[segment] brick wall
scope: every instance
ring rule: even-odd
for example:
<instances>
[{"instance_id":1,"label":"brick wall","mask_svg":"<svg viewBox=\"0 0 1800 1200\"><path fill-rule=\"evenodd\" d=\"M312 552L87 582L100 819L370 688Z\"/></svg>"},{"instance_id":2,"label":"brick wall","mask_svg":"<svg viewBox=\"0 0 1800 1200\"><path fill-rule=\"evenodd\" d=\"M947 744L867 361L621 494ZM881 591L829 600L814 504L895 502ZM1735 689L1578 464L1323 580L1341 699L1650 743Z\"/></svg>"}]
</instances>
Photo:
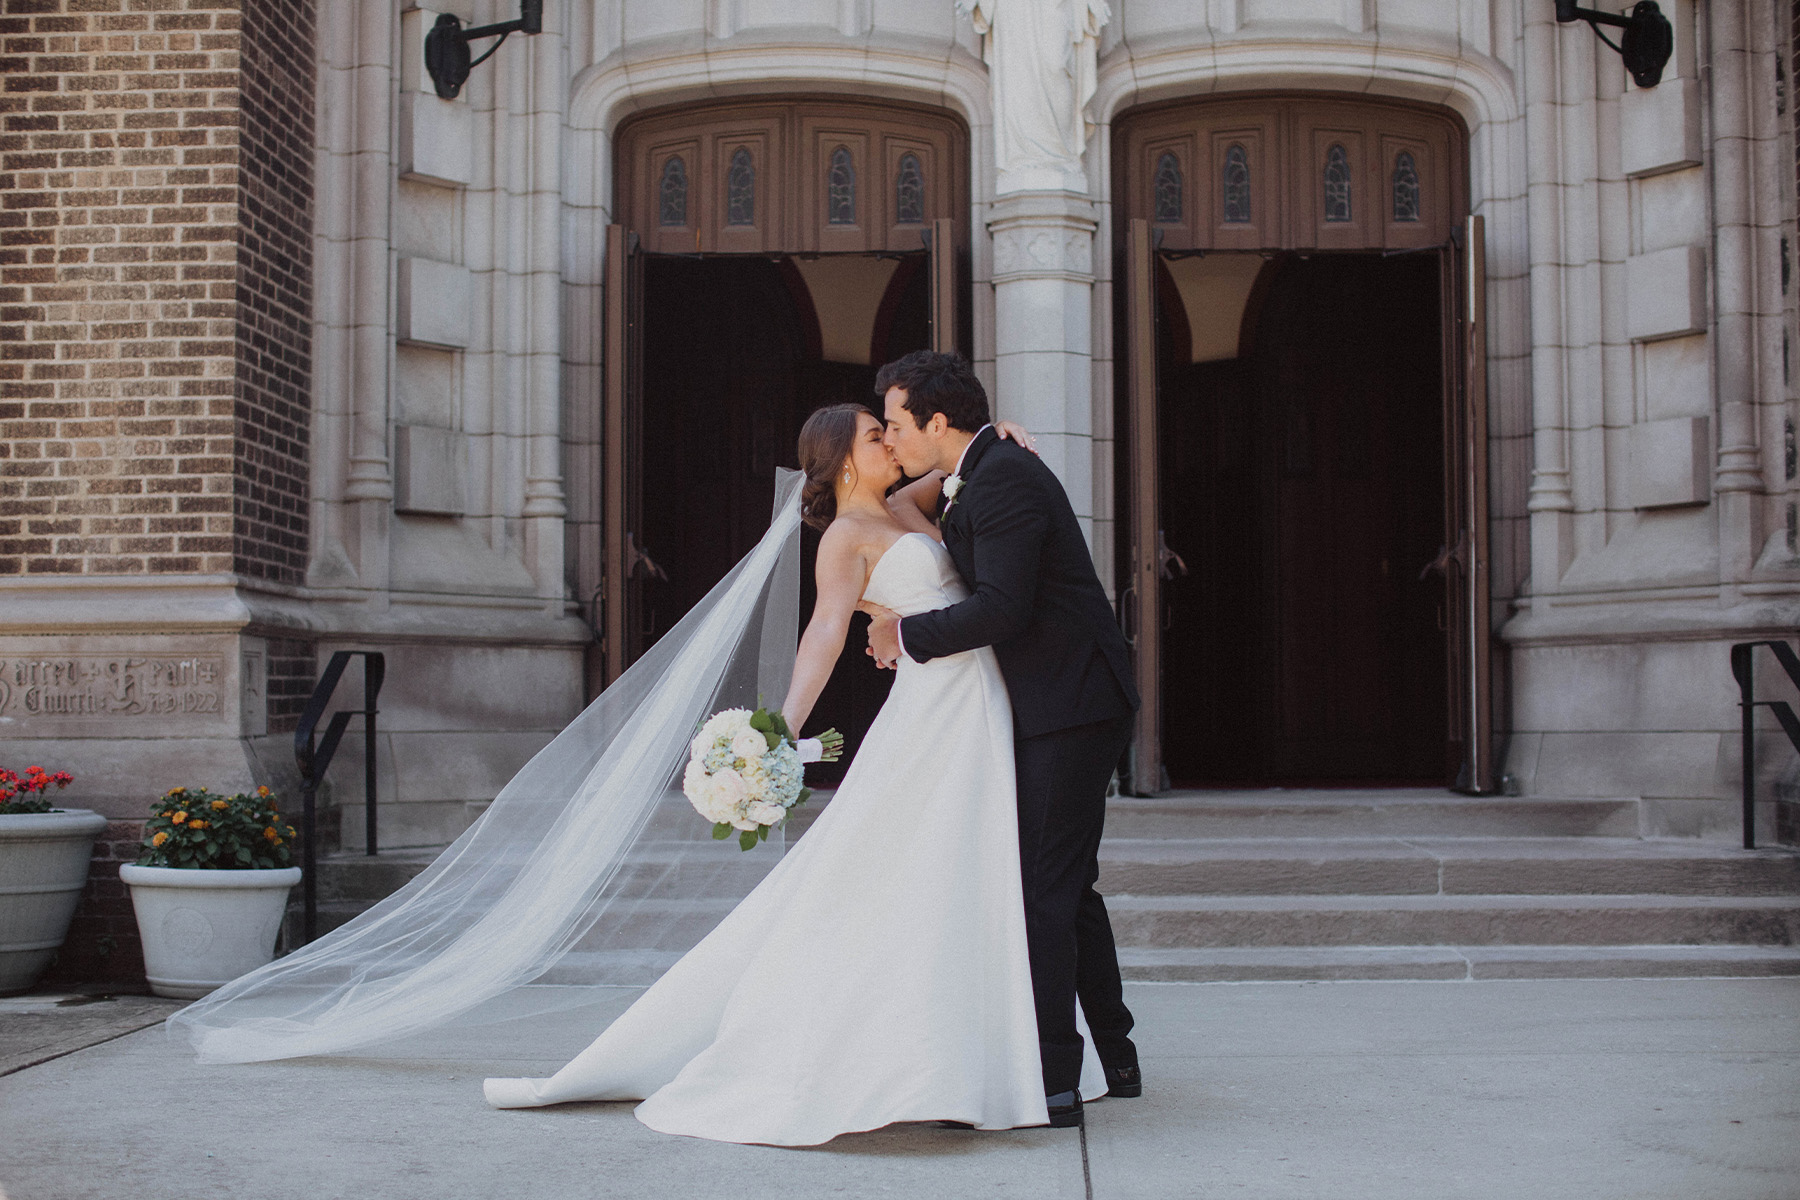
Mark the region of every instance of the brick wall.
<instances>
[{"instance_id":1,"label":"brick wall","mask_svg":"<svg viewBox=\"0 0 1800 1200\"><path fill-rule=\"evenodd\" d=\"M119 865L137 860L143 834L144 821L111 821L96 843L90 865L88 882L66 938L53 963L39 985L43 989L80 985L117 984L124 990L141 991L147 988L141 945L129 890L119 878Z\"/></svg>"},{"instance_id":2,"label":"brick wall","mask_svg":"<svg viewBox=\"0 0 1800 1200\"><path fill-rule=\"evenodd\" d=\"M259 0L244 24L235 5L177 0L0 0L0 574L239 573L298 582L305 559L305 465L308 412L313 69L311 0Z\"/></svg>"},{"instance_id":3,"label":"brick wall","mask_svg":"<svg viewBox=\"0 0 1800 1200\"><path fill-rule=\"evenodd\" d=\"M314 0L254 0L244 11L240 68L240 135L237 360L238 374L235 483L237 570L261 577L299 582L306 565L307 440L311 402L312 208L314 137Z\"/></svg>"},{"instance_id":4,"label":"brick wall","mask_svg":"<svg viewBox=\"0 0 1800 1200\"><path fill-rule=\"evenodd\" d=\"M296 639L271 638L267 644L267 729L270 734L289 733L293 731L317 680L319 672L317 647L312 642Z\"/></svg>"}]
</instances>

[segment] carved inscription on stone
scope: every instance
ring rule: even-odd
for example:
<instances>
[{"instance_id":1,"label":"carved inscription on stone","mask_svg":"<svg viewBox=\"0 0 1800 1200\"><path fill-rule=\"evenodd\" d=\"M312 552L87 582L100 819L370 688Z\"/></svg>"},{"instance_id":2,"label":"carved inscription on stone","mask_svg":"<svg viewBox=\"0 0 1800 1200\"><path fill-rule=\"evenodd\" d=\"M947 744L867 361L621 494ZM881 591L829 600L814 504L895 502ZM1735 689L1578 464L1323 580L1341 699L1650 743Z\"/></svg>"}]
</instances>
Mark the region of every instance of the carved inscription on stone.
<instances>
[{"instance_id":1,"label":"carved inscription on stone","mask_svg":"<svg viewBox=\"0 0 1800 1200\"><path fill-rule=\"evenodd\" d=\"M223 711L226 674L223 656L214 655L76 655L0 659L0 716L57 720L219 717Z\"/></svg>"}]
</instances>

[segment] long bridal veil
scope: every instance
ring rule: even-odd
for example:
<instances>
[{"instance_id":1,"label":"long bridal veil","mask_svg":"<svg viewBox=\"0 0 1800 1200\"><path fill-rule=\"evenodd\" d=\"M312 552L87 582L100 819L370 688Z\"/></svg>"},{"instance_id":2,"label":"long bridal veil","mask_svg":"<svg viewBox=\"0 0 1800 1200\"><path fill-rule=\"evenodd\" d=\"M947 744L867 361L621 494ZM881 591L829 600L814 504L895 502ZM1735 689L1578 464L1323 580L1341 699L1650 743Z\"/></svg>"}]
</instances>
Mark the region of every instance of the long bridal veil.
<instances>
[{"instance_id":1,"label":"long bridal veil","mask_svg":"<svg viewBox=\"0 0 1800 1200\"><path fill-rule=\"evenodd\" d=\"M329 935L228 984L170 1017L170 1036L191 1040L202 1062L242 1062L338 1053L381 1045L445 1026L498 1019L591 1001L596 987L647 985L712 928L772 867L783 851L778 837L746 853L731 839L719 842L677 789L691 738L701 720L721 707L779 703L786 694L795 656L798 624L800 472L781 471L772 524L765 536L700 603L520 771L472 826L406 887Z\"/></svg>"}]
</instances>

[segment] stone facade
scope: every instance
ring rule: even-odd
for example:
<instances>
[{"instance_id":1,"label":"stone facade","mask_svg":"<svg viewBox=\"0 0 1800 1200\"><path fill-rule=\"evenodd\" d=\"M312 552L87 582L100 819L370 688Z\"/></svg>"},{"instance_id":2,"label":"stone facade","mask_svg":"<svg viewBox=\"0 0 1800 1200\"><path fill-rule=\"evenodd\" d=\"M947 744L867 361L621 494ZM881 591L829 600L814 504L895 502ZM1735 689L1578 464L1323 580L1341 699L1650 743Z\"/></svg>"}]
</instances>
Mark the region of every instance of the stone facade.
<instances>
[{"instance_id":1,"label":"stone facade","mask_svg":"<svg viewBox=\"0 0 1800 1200\"><path fill-rule=\"evenodd\" d=\"M992 56L953 4L842 0L548 4L544 34L510 39L452 101L433 94L421 50L437 9L331 0L252 6L14 0L4 19L3 475L0 479L0 740L83 777L69 797L125 819L172 782L291 784L284 738L313 673L334 648L388 652L379 780L395 844L444 842L583 701L599 526L605 228L613 218L613 136L644 109L758 93L933 104L968 131L972 351L1003 415L1027 422L1068 487L1110 580L1116 535L1113 133L1118 119L1145 104L1239 93L1360 93L1446 108L1466 127L1471 210L1486 218L1494 607L1507 786L1531 796L1644 796L1661 832L1731 836L1739 771L1728 644L1800 626L1791 356L1796 165L1791 6L1767 0L1672 1L1676 53L1659 88L1638 90L1584 25L1557 26L1549 0L1117 0L1095 46L1083 155L1050 178L997 171ZM348 740L333 782L355 845L359 747ZM506 19L500 0L440 0L466 22ZM1766 736L1765 777L1791 772L1792 751Z\"/></svg>"}]
</instances>

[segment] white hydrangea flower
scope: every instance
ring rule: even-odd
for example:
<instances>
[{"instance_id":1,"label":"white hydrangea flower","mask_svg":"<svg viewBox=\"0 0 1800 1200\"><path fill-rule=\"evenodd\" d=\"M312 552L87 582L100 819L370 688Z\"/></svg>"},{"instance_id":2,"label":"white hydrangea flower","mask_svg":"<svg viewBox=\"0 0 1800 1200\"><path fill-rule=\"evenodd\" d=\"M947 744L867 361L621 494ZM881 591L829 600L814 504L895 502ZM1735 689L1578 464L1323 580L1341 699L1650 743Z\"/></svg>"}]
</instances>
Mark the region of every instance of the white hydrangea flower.
<instances>
[{"instance_id":1,"label":"white hydrangea flower","mask_svg":"<svg viewBox=\"0 0 1800 1200\"><path fill-rule=\"evenodd\" d=\"M786 809L778 804L758 800L752 802L747 806L745 815L757 825L772 825L781 820L786 814Z\"/></svg>"},{"instance_id":2,"label":"white hydrangea flower","mask_svg":"<svg viewBox=\"0 0 1800 1200\"><path fill-rule=\"evenodd\" d=\"M749 724L751 713L744 709L724 709L710 718L702 728L702 732L712 741L721 740L728 742L738 733L750 728Z\"/></svg>"}]
</instances>

